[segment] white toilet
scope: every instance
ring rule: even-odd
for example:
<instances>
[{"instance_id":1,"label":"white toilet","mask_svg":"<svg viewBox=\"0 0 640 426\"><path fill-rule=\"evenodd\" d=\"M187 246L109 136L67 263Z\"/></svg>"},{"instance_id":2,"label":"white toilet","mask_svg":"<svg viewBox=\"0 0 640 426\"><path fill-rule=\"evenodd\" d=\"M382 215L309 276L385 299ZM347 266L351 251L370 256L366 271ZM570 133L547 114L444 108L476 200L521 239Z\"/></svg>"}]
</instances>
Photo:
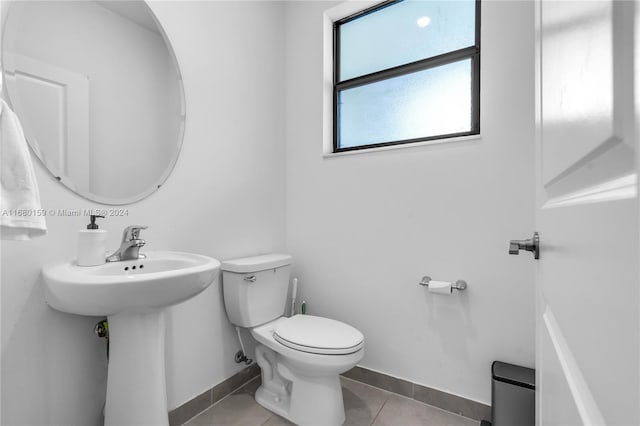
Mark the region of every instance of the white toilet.
<instances>
[{"instance_id":1,"label":"white toilet","mask_svg":"<svg viewBox=\"0 0 640 426\"><path fill-rule=\"evenodd\" d=\"M269 254L260 256L236 259L222 262L224 300L227 314L232 324L249 329L259 344L256 349L256 360L262 371L262 384L256 393L256 401L269 410L299 425L342 425L345 417L339 374L350 369L360 361L364 354L364 336L360 331L344 323L326 318L308 315L296 315L289 318L284 316L287 299L292 256L279 254Z\"/></svg>"}]
</instances>

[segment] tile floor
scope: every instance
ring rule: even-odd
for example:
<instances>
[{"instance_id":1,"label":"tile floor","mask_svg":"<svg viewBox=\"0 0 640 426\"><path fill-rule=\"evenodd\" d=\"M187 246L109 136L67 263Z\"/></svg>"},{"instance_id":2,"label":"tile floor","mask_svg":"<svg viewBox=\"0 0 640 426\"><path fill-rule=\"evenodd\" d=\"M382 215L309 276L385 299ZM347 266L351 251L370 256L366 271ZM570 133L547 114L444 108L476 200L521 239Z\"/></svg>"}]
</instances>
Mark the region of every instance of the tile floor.
<instances>
[{"instance_id":1,"label":"tile floor","mask_svg":"<svg viewBox=\"0 0 640 426\"><path fill-rule=\"evenodd\" d=\"M345 404L346 416L345 425L406 426L478 426L478 422L416 401L405 397L345 378L341 378ZM259 379L255 379L237 391L218 402L202 413L185 424L185 426L203 426L207 425L226 426L278 426L293 425L289 421L267 410L255 402L254 393L260 383Z\"/></svg>"}]
</instances>

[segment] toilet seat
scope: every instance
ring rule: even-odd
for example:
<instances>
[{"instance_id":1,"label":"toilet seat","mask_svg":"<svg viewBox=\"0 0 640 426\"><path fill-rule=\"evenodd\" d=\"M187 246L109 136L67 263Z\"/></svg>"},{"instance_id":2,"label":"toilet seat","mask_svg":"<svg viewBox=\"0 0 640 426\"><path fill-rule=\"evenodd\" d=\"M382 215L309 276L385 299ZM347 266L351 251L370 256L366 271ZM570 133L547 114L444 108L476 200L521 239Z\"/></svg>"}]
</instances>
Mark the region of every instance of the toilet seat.
<instances>
[{"instance_id":1,"label":"toilet seat","mask_svg":"<svg viewBox=\"0 0 640 426\"><path fill-rule=\"evenodd\" d=\"M342 355L354 353L361 349L364 343L364 337L362 333L350 325L331 319L308 315L296 315L277 324L273 331L273 337L279 343L289 348L304 352L327 355Z\"/></svg>"}]
</instances>

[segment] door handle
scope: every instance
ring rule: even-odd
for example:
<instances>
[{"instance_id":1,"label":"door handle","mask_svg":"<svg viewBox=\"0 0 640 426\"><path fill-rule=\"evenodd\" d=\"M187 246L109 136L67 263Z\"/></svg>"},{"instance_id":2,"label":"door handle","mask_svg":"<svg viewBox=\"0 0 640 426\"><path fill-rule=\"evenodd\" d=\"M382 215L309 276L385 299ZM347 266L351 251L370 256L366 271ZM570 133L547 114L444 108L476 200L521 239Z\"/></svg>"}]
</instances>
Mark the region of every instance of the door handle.
<instances>
[{"instance_id":1,"label":"door handle","mask_svg":"<svg viewBox=\"0 0 640 426\"><path fill-rule=\"evenodd\" d=\"M509 247L509 255L518 255L520 250L523 250L532 252L534 256L534 259L539 259L539 236L538 232L534 232L533 238L524 240L511 240Z\"/></svg>"}]
</instances>

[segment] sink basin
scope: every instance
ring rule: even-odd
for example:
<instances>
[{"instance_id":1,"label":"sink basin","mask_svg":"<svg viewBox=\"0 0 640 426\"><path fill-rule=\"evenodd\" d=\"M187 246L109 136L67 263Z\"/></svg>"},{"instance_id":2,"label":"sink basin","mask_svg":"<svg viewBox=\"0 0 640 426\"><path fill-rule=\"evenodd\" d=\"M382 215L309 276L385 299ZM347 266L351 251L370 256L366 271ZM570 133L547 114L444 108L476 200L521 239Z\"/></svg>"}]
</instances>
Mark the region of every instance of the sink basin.
<instances>
[{"instance_id":1,"label":"sink basin","mask_svg":"<svg viewBox=\"0 0 640 426\"><path fill-rule=\"evenodd\" d=\"M209 257L195 254L167 251L146 251L147 259L114 262L96 266L77 266L75 261L50 265L43 269L45 284L45 298L51 307L64 312L83 315L107 316L126 311L137 311L153 308L160 308L179 303L198 294L208 287L217 275L221 262Z\"/></svg>"},{"instance_id":2,"label":"sink basin","mask_svg":"<svg viewBox=\"0 0 640 426\"><path fill-rule=\"evenodd\" d=\"M165 359L165 329L164 308L184 301L202 292L217 278L221 262L209 257L195 254L167 251L150 251L145 259L107 263L99 266L79 266L73 261L46 266L43 271L46 302L54 309L73 314L99 316L107 316L109 337L109 358L105 412L105 426L148 425L160 426L169 425L166 394Z\"/></svg>"}]
</instances>

